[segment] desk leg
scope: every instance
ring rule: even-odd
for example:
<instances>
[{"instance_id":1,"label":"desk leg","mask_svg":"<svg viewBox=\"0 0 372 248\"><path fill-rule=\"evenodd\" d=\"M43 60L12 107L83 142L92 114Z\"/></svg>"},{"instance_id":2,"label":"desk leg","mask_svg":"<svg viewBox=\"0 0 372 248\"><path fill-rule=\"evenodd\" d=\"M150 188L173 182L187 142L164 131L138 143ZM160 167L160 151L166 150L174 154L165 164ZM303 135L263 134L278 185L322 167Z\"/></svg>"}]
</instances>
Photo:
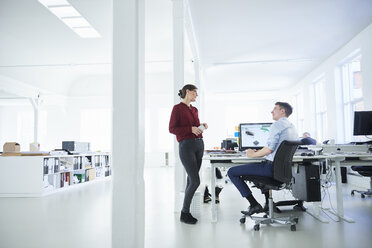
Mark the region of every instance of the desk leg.
<instances>
[{"instance_id":1,"label":"desk leg","mask_svg":"<svg viewBox=\"0 0 372 248\"><path fill-rule=\"evenodd\" d=\"M320 210L321 212L321 207L318 205L321 203L317 202L313 202L311 206L311 208L306 209L306 213L310 215L319 221L323 223L329 223L329 221L321 217Z\"/></svg>"},{"instance_id":2,"label":"desk leg","mask_svg":"<svg viewBox=\"0 0 372 248\"><path fill-rule=\"evenodd\" d=\"M216 167L213 162L212 164L211 162L211 187L212 203L211 208L212 222L217 222L217 213L215 200L216 200L215 192L216 178Z\"/></svg>"},{"instance_id":3,"label":"desk leg","mask_svg":"<svg viewBox=\"0 0 372 248\"><path fill-rule=\"evenodd\" d=\"M341 172L340 165L340 161L344 160L346 158L337 158L333 161L335 161L336 183L336 188L337 208L337 213L333 212L335 211L330 211L330 212L338 217L338 218L351 223L354 223L355 221L351 219L344 216L343 200L342 191Z\"/></svg>"}]
</instances>

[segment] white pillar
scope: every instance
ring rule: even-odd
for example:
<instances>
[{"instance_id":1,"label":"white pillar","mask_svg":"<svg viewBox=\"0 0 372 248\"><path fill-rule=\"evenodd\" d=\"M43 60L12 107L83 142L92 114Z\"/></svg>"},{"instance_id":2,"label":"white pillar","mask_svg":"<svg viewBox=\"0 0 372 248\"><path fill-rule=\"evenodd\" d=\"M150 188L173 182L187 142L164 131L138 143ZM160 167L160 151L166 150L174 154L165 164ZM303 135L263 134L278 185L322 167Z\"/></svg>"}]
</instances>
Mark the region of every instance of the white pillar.
<instances>
[{"instance_id":1,"label":"white pillar","mask_svg":"<svg viewBox=\"0 0 372 248\"><path fill-rule=\"evenodd\" d=\"M177 94L179 90L183 87L184 83L184 0L173 0L173 69L174 73L173 77L174 83L174 103L177 104L181 101ZM174 183L175 187L175 212L181 211L181 204L183 199L181 196L181 192L184 191L186 183L184 169L181 163L179 156L178 142L174 139L175 165Z\"/></svg>"},{"instance_id":2,"label":"white pillar","mask_svg":"<svg viewBox=\"0 0 372 248\"><path fill-rule=\"evenodd\" d=\"M144 181L143 177L144 159L144 75L144 0L113 0L113 7L113 147L112 151L113 173L112 223L112 247L140 247L144 247Z\"/></svg>"},{"instance_id":3,"label":"white pillar","mask_svg":"<svg viewBox=\"0 0 372 248\"><path fill-rule=\"evenodd\" d=\"M200 122L202 123L206 122L208 125L208 121L206 120L205 119L205 94L204 85L201 79L201 72L200 63L198 59L195 59L194 62L195 82L196 87L197 85L198 91L198 96L197 100L198 104L198 110Z\"/></svg>"},{"instance_id":4,"label":"white pillar","mask_svg":"<svg viewBox=\"0 0 372 248\"><path fill-rule=\"evenodd\" d=\"M39 94L38 97L34 99L33 98L29 98L29 100L31 103L33 107L34 111L34 143L38 143L38 130L39 112Z\"/></svg>"}]
</instances>

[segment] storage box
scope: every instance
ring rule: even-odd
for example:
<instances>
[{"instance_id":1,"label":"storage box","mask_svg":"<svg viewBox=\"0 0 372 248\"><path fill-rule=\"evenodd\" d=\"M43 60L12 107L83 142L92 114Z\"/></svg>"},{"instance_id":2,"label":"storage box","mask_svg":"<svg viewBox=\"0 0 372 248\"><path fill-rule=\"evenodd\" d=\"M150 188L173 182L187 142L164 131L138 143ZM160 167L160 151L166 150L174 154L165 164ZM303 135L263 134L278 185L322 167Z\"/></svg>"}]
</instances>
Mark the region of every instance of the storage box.
<instances>
[{"instance_id":1,"label":"storage box","mask_svg":"<svg viewBox=\"0 0 372 248\"><path fill-rule=\"evenodd\" d=\"M90 150L90 144L89 142L85 142L67 141L63 141L62 144L62 149L72 152L78 152L82 153L85 152L89 152Z\"/></svg>"},{"instance_id":2,"label":"storage box","mask_svg":"<svg viewBox=\"0 0 372 248\"><path fill-rule=\"evenodd\" d=\"M18 143L14 142L6 142L3 146L3 151L4 153L11 152L20 152L20 145Z\"/></svg>"}]
</instances>

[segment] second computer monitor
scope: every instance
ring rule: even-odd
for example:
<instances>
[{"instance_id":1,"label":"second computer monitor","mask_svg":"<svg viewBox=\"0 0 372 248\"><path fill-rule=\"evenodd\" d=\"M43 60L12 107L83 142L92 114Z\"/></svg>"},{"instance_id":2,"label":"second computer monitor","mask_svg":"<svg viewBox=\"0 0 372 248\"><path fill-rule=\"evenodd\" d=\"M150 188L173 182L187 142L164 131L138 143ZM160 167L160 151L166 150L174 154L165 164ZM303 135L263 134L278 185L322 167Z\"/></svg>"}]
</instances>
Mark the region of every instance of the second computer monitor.
<instances>
[{"instance_id":1,"label":"second computer monitor","mask_svg":"<svg viewBox=\"0 0 372 248\"><path fill-rule=\"evenodd\" d=\"M269 131L272 123L243 123L239 125L239 151L243 151L247 149L260 149L264 147L267 143L267 142L269 135Z\"/></svg>"},{"instance_id":2,"label":"second computer monitor","mask_svg":"<svg viewBox=\"0 0 372 248\"><path fill-rule=\"evenodd\" d=\"M354 114L354 130L353 134L356 135L372 135L372 111L355 111Z\"/></svg>"}]
</instances>

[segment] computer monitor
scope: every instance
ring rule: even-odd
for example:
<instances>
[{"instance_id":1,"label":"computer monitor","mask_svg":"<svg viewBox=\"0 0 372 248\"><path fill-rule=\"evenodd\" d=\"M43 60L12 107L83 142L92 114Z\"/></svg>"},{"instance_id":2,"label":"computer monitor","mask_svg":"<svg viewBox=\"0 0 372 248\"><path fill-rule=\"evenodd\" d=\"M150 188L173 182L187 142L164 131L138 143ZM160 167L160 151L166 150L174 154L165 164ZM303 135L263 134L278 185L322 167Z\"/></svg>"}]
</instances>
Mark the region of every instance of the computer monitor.
<instances>
[{"instance_id":1,"label":"computer monitor","mask_svg":"<svg viewBox=\"0 0 372 248\"><path fill-rule=\"evenodd\" d=\"M242 151L250 148L251 149L259 149L263 148L266 144L269 136L269 131L272 123L243 123L239 125L239 150Z\"/></svg>"},{"instance_id":2,"label":"computer monitor","mask_svg":"<svg viewBox=\"0 0 372 248\"><path fill-rule=\"evenodd\" d=\"M372 111L355 111L354 114L354 127L353 134L356 135L372 135Z\"/></svg>"}]
</instances>

